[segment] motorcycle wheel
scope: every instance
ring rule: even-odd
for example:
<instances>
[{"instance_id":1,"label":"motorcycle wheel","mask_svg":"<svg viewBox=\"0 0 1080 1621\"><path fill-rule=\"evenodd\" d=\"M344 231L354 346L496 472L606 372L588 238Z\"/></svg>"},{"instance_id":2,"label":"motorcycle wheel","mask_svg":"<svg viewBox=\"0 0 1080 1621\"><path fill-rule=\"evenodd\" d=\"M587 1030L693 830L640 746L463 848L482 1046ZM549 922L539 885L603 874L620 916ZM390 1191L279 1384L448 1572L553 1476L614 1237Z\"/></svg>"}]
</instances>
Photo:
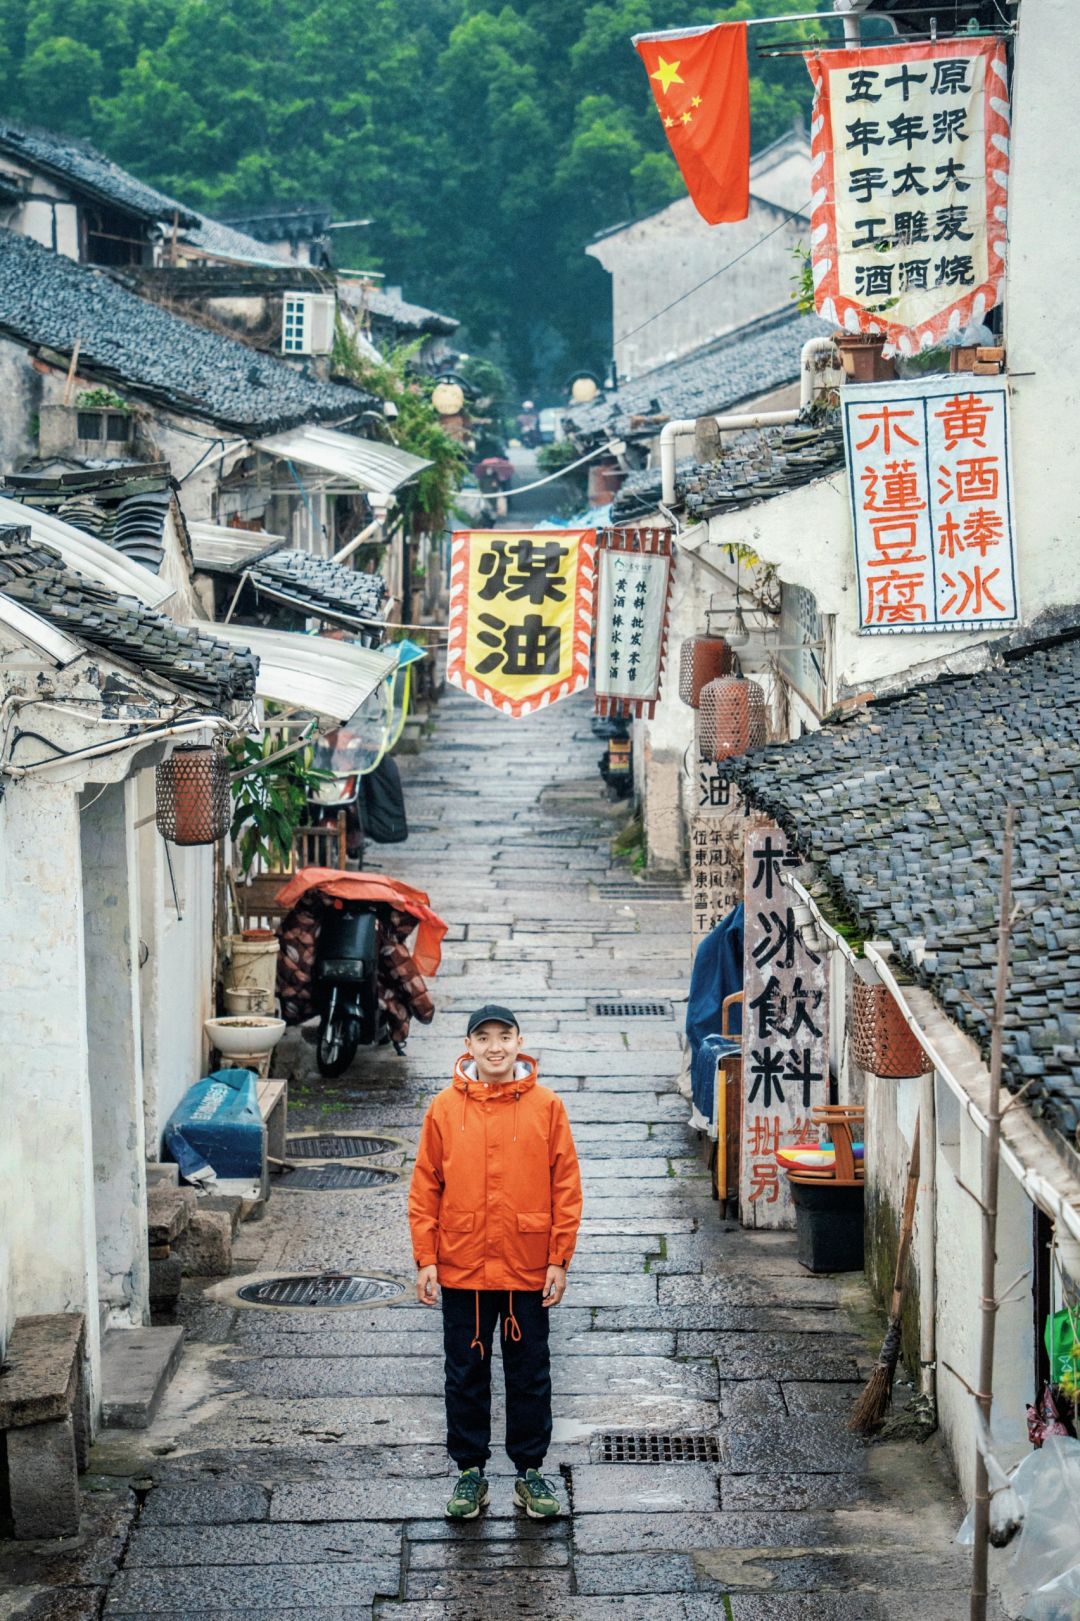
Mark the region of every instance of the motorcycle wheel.
<instances>
[{"instance_id":1,"label":"motorcycle wheel","mask_svg":"<svg viewBox=\"0 0 1080 1621\"><path fill-rule=\"evenodd\" d=\"M337 1078L345 1072L353 1061L359 1046L360 1030L358 1021L351 1018L340 1018L320 1025L316 1053L317 1064L320 1074L326 1078Z\"/></svg>"}]
</instances>

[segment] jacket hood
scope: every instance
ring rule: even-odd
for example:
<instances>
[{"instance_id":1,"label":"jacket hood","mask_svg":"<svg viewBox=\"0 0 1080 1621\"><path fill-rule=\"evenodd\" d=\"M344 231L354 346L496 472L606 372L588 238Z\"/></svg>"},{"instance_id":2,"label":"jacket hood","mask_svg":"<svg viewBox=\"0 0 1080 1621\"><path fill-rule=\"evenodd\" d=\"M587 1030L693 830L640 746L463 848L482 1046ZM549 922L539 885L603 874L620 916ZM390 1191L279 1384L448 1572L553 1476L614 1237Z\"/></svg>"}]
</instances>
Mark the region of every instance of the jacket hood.
<instances>
[{"instance_id":1,"label":"jacket hood","mask_svg":"<svg viewBox=\"0 0 1080 1621\"><path fill-rule=\"evenodd\" d=\"M513 1078L499 1083L494 1088L495 1093L504 1096L517 1096L533 1087L537 1080L537 1064L535 1059L522 1053L515 1062ZM471 1088L481 1086L476 1060L464 1053L456 1062L452 1083L456 1090L466 1092Z\"/></svg>"}]
</instances>

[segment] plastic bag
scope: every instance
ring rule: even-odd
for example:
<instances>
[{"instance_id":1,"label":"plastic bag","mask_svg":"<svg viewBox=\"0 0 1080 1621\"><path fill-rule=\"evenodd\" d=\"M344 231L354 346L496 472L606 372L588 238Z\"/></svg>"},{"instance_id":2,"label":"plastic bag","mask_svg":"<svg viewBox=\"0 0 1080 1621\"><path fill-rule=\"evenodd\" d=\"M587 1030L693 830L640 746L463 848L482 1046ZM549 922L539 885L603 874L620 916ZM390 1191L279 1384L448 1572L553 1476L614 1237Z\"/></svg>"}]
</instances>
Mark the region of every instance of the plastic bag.
<instances>
[{"instance_id":1,"label":"plastic bag","mask_svg":"<svg viewBox=\"0 0 1080 1621\"><path fill-rule=\"evenodd\" d=\"M1028 1597L1023 1613L1026 1621L1077 1621L1080 1609L1068 1587L1072 1583L1079 1599L1080 1593L1075 1574L1080 1564L1080 1441L1067 1437L1048 1436L1027 1474L1026 1510L1022 1534L1010 1564L1010 1577Z\"/></svg>"},{"instance_id":2,"label":"plastic bag","mask_svg":"<svg viewBox=\"0 0 1080 1621\"><path fill-rule=\"evenodd\" d=\"M1080 1389L1080 1335L1078 1331L1079 1313L1064 1309L1048 1317L1044 1336L1051 1367L1051 1384L1069 1389Z\"/></svg>"}]
</instances>

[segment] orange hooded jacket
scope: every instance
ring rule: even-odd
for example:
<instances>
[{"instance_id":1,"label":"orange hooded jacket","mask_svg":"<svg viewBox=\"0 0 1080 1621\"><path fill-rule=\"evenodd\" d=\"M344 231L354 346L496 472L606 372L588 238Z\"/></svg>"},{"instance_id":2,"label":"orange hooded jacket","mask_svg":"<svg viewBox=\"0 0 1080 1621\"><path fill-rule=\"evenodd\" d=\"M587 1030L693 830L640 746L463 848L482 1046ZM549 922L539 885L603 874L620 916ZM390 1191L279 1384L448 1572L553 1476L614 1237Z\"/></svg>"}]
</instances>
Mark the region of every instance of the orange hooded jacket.
<instances>
[{"instance_id":1,"label":"orange hooded jacket","mask_svg":"<svg viewBox=\"0 0 1080 1621\"><path fill-rule=\"evenodd\" d=\"M521 1054L512 1080L489 1086L480 1082L475 1061L465 1055L457 1061L452 1084L436 1096L425 1115L409 1194L409 1217L416 1266L437 1264L439 1284L452 1288L535 1291L543 1288L548 1265L569 1266L583 1207L578 1162L564 1104L554 1092L538 1084L536 1060Z\"/></svg>"}]
</instances>

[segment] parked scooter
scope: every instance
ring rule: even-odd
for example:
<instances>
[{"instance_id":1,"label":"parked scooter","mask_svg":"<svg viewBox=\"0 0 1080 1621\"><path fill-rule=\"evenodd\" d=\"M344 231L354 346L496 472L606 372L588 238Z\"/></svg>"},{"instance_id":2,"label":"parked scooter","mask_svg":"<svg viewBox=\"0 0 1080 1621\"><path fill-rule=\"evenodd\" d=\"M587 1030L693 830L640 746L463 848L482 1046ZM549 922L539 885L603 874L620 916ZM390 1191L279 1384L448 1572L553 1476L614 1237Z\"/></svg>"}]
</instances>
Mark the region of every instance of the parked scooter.
<instances>
[{"instance_id":1,"label":"parked scooter","mask_svg":"<svg viewBox=\"0 0 1080 1621\"><path fill-rule=\"evenodd\" d=\"M360 1046L382 1044L389 1039L378 1000L378 936L375 909L370 903L337 901L327 912L319 936L314 975L314 986L319 1018L316 1054L319 1071L326 1078L337 1078L348 1068Z\"/></svg>"}]
</instances>

